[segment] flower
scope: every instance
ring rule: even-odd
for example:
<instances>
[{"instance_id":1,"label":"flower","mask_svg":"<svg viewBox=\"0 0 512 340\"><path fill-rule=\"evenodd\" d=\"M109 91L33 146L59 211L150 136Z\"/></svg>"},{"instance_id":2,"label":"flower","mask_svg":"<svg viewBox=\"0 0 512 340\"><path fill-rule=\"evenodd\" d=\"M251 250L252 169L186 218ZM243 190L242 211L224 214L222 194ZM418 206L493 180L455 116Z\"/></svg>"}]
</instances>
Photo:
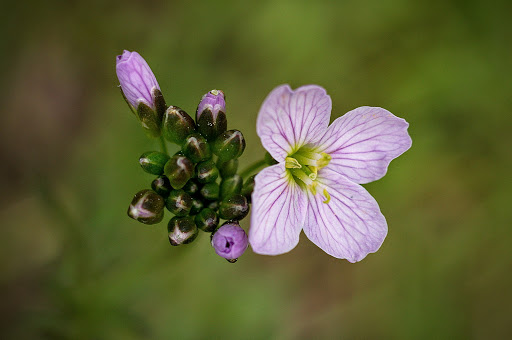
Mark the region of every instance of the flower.
<instances>
[{"instance_id":1,"label":"flower","mask_svg":"<svg viewBox=\"0 0 512 340\"><path fill-rule=\"evenodd\" d=\"M154 90L160 90L158 83L151 69L145 60L136 52L131 52L124 50L123 54L116 57L116 71L120 84L122 90L126 99L135 110L141 102L145 104L155 111Z\"/></svg>"},{"instance_id":2,"label":"flower","mask_svg":"<svg viewBox=\"0 0 512 340\"><path fill-rule=\"evenodd\" d=\"M218 229L213 235L211 243L215 251L218 255L231 261L235 260L243 254L248 245L248 239L244 230L240 227L238 223L231 222L227 222Z\"/></svg>"},{"instance_id":3,"label":"flower","mask_svg":"<svg viewBox=\"0 0 512 340\"><path fill-rule=\"evenodd\" d=\"M265 148L278 163L262 170L255 178L255 187L252 195L253 209L249 234L249 241L256 254L276 255L288 252L298 244L300 231L304 230L307 237L328 254L352 262L360 261L368 254L378 250L387 234L387 223L373 197L360 185L374 181L383 177L391 160L397 157L410 148L412 141L407 132L408 123L380 107L359 107L338 118L329 126L331 100L324 89L315 85L302 86L294 91L286 84L273 89L262 105L257 119L257 132Z\"/></svg>"}]
</instances>

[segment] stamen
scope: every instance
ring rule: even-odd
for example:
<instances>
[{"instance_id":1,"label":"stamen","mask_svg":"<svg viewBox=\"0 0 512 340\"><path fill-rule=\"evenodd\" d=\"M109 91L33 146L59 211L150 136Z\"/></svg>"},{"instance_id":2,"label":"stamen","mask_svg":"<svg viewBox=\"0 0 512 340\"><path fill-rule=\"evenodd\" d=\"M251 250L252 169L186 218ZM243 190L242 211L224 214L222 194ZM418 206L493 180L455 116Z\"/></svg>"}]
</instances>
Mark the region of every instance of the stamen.
<instances>
[{"instance_id":1,"label":"stamen","mask_svg":"<svg viewBox=\"0 0 512 340\"><path fill-rule=\"evenodd\" d=\"M305 157L299 154L293 154L294 158L301 164L306 165L317 166L318 162L316 159Z\"/></svg>"},{"instance_id":2,"label":"stamen","mask_svg":"<svg viewBox=\"0 0 512 340\"><path fill-rule=\"evenodd\" d=\"M325 202L324 200L323 203L328 204L329 204L329 203L331 199L331 197L326 188L324 188L323 193L326 198Z\"/></svg>"},{"instance_id":3,"label":"stamen","mask_svg":"<svg viewBox=\"0 0 512 340\"><path fill-rule=\"evenodd\" d=\"M294 177L298 178L299 179L303 182L309 187L315 183L310 177L306 175L306 173L302 170L292 168L290 171Z\"/></svg>"},{"instance_id":4,"label":"stamen","mask_svg":"<svg viewBox=\"0 0 512 340\"><path fill-rule=\"evenodd\" d=\"M323 152L321 153L322 157L318 160L318 167L321 168L322 168L328 165L332 158L329 154Z\"/></svg>"},{"instance_id":5,"label":"stamen","mask_svg":"<svg viewBox=\"0 0 512 340\"><path fill-rule=\"evenodd\" d=\"M289 169L298 169L302 168L302 165L294 158L290 157L286 157L285 160L285 167Z\"/></svg>"}]
</instances>

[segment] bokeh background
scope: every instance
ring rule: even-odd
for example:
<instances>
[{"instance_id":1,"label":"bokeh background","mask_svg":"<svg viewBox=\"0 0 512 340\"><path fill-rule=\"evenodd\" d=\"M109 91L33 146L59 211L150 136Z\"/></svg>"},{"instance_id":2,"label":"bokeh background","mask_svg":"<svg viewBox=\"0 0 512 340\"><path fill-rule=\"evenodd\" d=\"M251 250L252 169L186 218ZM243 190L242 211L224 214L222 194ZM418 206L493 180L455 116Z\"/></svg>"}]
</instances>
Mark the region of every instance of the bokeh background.
<instances>
[{"instance_id":1,"label":"bokeh background","mask_svg":"<svg viewBox=\"0 0 512 340\"><path fill-rule=\"evenodd\" d=\"M512 337L512 200L511 65L512 7L508 1L461 0L320 1L282 0L242 1L49 1L3 2L0 24L0 101L3 107L0 116L0 339L330 339L502 339ZM244 131L248 145L241 163L246 165L260 158L264 151L255 132L256 115L263 99L275 86L287 82L293 87L313 83L325 86L333 100L333 119L360 105L382 106L408 121L414 146L391 164L388 174L381 180L365 186L378 201L389 225L389 234L381 249L356 265L329 257L302 235L300 245L290 253L275 257L258 256L249 250L233 265L215 255L204 233L190 246L172 248L168 243L165 223L149 227L127 218L126 209L134 193L148 186L153 177L140 171L137 161L142 152L158 148L158 143L147 139L120 96L115 70L115 56L126 49L139 51L152 67L168 102L192 113L203 94L216 87L227 94L229 126Z\"/></svg>"}]
</instances>

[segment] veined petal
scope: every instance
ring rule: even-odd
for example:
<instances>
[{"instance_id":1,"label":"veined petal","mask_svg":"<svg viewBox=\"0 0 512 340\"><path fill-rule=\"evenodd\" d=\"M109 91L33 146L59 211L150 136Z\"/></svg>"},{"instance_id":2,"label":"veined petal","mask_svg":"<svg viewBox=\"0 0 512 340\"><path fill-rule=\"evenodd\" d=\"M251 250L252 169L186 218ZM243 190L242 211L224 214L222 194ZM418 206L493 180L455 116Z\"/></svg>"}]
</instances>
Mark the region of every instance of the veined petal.
<instances>
[{"instance_id":1,"label":"veined petal","mask_svg":"<svg viewBox=\"0 0 512 340\"><path fill-rule=\"evenodd\" d=\"M252 202L251 225L249 232L249 242L254 252L267 255L276 255L285 253L291 250L297 245L304 220L306 209L306 194L294 181L289 178L290 175L286 172L284 164L280 163L263 169L255 178L255 185L252 197Z\"/></svg>"},{"instance_id":2,"label":"veined petal","mask_svg":"<svg viewBox=\"0 0 512 340\"><path fill-rule=\"evenodd\" d=\"M320 183L327 186L327 190L330 196L329 204L324 203L324 196L318 195L307 194L309 202L304 225L304 232L310 240L331 256L348 260L353 263L362 260L368 253L377 252L387 234L387 223L374 198L361 186L326 168L319 171L319 179Z\"/></svg>"},{"instance_id":3,"label":"veined petal","mask_svg":"<svg viewBox=\"0 0 512 340\"><path fill-rule=\"evenodd\" d=\"M316 142L324 133L328 125L332 106L330 97L323 88L315 85L302 86L294 91L287 85L281 85L273 90L266 98L259 112L257 122L257 132L265 148L278 162L282 162L286 156L303 145Z\"/></svg>"},{"instance_id":4,"label":"veined petal","mask_svg":"<svg viewBox=\"0 0 512 340\"><path fill-rule=\"evenodd\" d=\"M412 142L407 130L409 124L403 119L397 117L385 109L377 107L359 107L347 113L333 122L329 127L319 143L320 150L329 154L333 158L327 167L355 182L363 184L377 180L384 176L390 162L410 148Z\"/></svg>"}]
</instances>

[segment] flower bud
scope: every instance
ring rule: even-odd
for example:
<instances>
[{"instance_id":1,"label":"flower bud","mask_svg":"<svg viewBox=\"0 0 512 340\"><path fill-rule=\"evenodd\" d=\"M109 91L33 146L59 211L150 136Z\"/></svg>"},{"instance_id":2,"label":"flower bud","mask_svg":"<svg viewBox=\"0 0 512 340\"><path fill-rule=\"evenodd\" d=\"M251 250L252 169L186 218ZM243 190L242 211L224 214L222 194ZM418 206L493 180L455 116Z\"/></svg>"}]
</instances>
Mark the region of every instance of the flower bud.
<instances>
[{"instance_id":1,"label":"flower bud","mask_svg":"<svg viewBox=\"0 0 512 340\"><path fill-rule=\"evenodd\" d=\"M222 162L217 160L217 167L219 170L221 177L224 178L230 177L236 174L238 169L238 159L232 159Z\"/></svg>"},{"instance_id":2,"label":"flower bud","mask_svg":"<svg viewBox=\"0 0 512 340\"><path fill-rule=\"evenodd\" d=\"M229 220L241 220L247 216L249 212L249 205L247 199L243 196L239 194L235 194L224 200L220 202L219 209L219 215L222 219Z\"/></svg>"},{"instance_id":3,"label":"flower bud","mask_svg":"<svg viewBox=\"0 0 512 340\"><path fill-rule=\"evenodd\" d=\"M226 161L230 159L235 159L241 156L245 148L246 143L244 138L241 132L237 130L228 130L218 137L214 143L213 148L213 152L218 156L220 161Z\"/></svg>"},{"instance_id":4,"label":"flower bud","mask_svg":"<svg viewBox=\"0 0 512 340\"><path fill-rule=\"evenodd\" d=\"M192 196L199 192L199 187L197 183L193 180L192 179L188 181L182 189L187 193Z\"/></svg>"},{"instance_id":5,"label":"flower bud","mask_svg":"<svg viewBox=\"0 0 512 340\"><path fill-rule=\"evenodd\" d=\"M146 61L136 52L130 52L125 50L122 55L118 55L116 59L116 70L123 96L133 111L137 111L137 116L143 127L150 136L156 137L160 136L160 129L163 112L161 108L166 106L157 81L152 71Z\"/></svg>"},{"instance_id":6,"label":"flower bud","mask_svg":"<svg viewBox=\"0 0 512 340\"><path fill-rule=\"evenodd\" d=\"M169 194L173 189L170 183L168 178L165 176L160 176L158 177L152 181L151 186L154 191L161 196L165 198L167 198Z\"/></svg>"},{"instance_id":7,"label":"flower bud","mask_svg":"<svg viewBox=\"0 0 512 340\"><path fill-rule=\"evenodd\" d=\"M202 187L200 192L203 197L208 200L217 200L219 196L219 186L216 182L212 182L206 184Z\"/></svg>"},{"instance_id":8,"label":"flower bud","mask_svg":"<svg viewBox=\"0 0 512 340\"><path fill-rule=\"evenodd\" d=\"M227 129L227 122L225 112L225 102L224 93L219 90L213 90L204 95L198 106L196 113L197 130L210 141L212 141Z\"/></svg>"},{"instance_id":9,"label":"flower bud","mask_svg":"<svg viewBox=\"0 0 512 340\"><path fill-rule=\"evenodd\" d=\"M200 162L210 158L211 154L210 147L206 140L201 134L197 133L193 133L188 135L185 140L181 150L185 156L189 158L194 163Z\"/></svg>"},{"instance_id":10,"label":"flower bud","mask_svg":"<svg viewBox=\"0 0 512 340\"><path fill-rule=\"evenodd\" d=\"M165 175L167 176L170 182L172 187L176 189L182 189L185 185L194 174L194 164L187 158L183 156L179 155L173 155L165 165L164 170Z\"/></svg>"},{"instance_id":11,"label":"flower bud","mask_svg":"<svg viewBox=\"0 0 512 340\"><path fill-rule=\"evenodd\" d=\"M244 252L248 246L248 237L244 230L240 227L238 223L227 222L218 229L213 235L211 242L216 253L230 262L235 262Z\"/></svg>"},{"instance_id":12,"label":"flower bud","mask_svg":"<svg viewBox=\"0 0 512 340\"><path fill-rule=\"evenodd\" d=\"M198 230L196 226L193 218L189 216L185 217L179 217L175 216L169 221L168 226L168 235L171 245L176 246L183 244L188 244L195 240L198 234Z\"/></svg>"},{"instance_id":13,"label":"flower bud","mask_svg":"<svg viewBox=\"0 0 512 340\"><path fill-rule=\"evenodd\" d=\"M148 189L144 189L146 190L139 191L134 197L129 207L127 212L128 216L142 223L147 224L154 224L158 223L163 220L164 213L163 209L164 205L164 199L159 195L153 191Z\"/></svg>"},{"instance_id":14,"label":"flower bud","mask_svg":"<svg viewBox=\"0 0 512 340\"><path fill-rule=\"evenodd\" d=\"M139 159L139 163L144 171L151 174L156 175L162 175L164 171L164 167L170 157L166 154L161 152L155 151L149 151L142 154Z\"/></svg>"},{"instance_id":15,"label":"flower bud","mask_svg":"<svg viewBox=\"0 0 512 340\"><path fill-rule=\"evenodd\" d=\"M215 211L218 211L219 207L219 202L215 200L216 201L212 201L205 206L206 207Z\"/></svg>"},{"instance_id":16,"label":"flower bud","mask_svg":"<svg viewBox=\"0 0 512 340\"><path fill-rule=\"evenodd\" d=\"M195 222L197 227L202 230L206 232L212 232L217 228L219 221L218 215L216 214L214 210L207 208L205 208L200 211L200 213L195 216Z\"/></svg>"},{"instance_id":17,"label":"flower bud","mask_svg":"<svg viewBox=\"0 0 512 340\"><path fill-rule=\"evenodd\" d=\"M182 144L187 136L195 131L195 125L194 121L185 111L178 107L174 106L169 106L166 111L163 118L163 124L162 131L164 138L173 143L180 145Z\"/></svg>"},{"instance_id":18,"label":"flower bud","mask_svg":"<svg viewBox=\"0 0 512 340\"><path fill-rule=\"evenodd\" d=\"M239 194L241 190L242 186L242 179L238 174L234 174L236 175L226 178L224 178L221 183L220 188L220 195L221 199L223 199L236 194Z\"/></svg>"},{"instance_id":19,"label":"flower bud","mask_svg":"<svg viewBox=\"0 0 512 340\"><path fill-rule=\"evenodd\" d=\"M196 168L196 172L197 180L201 183L206 183L213 182L218 178L219 172L215 164L212 160L208 160L197 164Z\"/></svg>"},{"instance_id":20,"label":"flower bud","mask_svg":"<svg viewBox=\"0 0 512 340\"><path fill-rule=\"evenodd\" d=\"M192 201L192 206L190 211L190 215L195 215L197 214L203 209L204 205L202 201L198 199L193 198Z\"/></svg>"},{"instance_id":21,"label":"flower bud","mask_svg":"<svg viewBox=\"0 0 512 340\"><path fill-rule=\"evenodd\" d=\"M242 187L241 194L246 197L249 203L251 203L252 191L253 193L255 183L254 179L256 175L252 175L254 176L251 176L244 182Z\"/></svg>"},{"instance_id":22,"label":"flower bud","mask_svg":"<svg viewBox=\"0 0 512 340\"><path fill-rule=\"evenodd\" d=\"M177 216L184 216L188 215L192 207L192 199L189 194L187 194L184 190L180 189L181 190L174 190L170 192L169 196L166 201L166 206L168 210L172 213Z\"/></svg>"}]
</instances>

